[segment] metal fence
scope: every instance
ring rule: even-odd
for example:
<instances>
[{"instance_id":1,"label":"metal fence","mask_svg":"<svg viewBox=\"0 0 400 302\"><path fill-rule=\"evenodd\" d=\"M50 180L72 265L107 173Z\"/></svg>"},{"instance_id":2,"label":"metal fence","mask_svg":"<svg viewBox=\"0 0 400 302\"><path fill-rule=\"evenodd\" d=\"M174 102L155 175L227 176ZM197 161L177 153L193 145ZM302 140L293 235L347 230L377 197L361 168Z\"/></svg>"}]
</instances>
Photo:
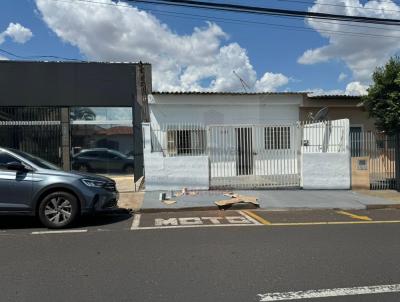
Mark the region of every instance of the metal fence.
<instances>
[{"instance_id":1,"label":"metal fence","mask_svg":"<svg viewBox=\"0 0 400 302\"><path fill-rule=\"evenodd\" d=\"M284 123L282 124L250 125L219 125L209 126L208 145L208 151L210 162L210 186L213 188L277 188L300 187L300 182L299 155L298 151L300 146L299 127L297 123Z\"/></svg>"},{"instance_id":2,"label":"metal fence","mask_svg":"<svg viewBox=\"0 0 400 302\"><path fill-rule=\"evenodd\" d=\"M348 140L348 133L349 129L347 120L337 120L333 121L319 121L301 122L302 136L302 152L307 153L334 152L346 152L346 147Z\"/></svg>"},{"instance_id":3,"label":"metal fence","mask_svg":"<svg viewBox=\"0 0 400 302\"><path fill-rule=\"evenodd\" d=\"M374 190L391 189L396 189L396 136L389 136L381 133L367 132L352 132L350 135L350 148L352 157L366 157L368 161L369 176L370 182L370 188Z\"/></svg>"},{"instance_id":4,"label":"metal fence","mask_svg":"<svg viewBox=\"0 0 400 302\"><path fill-rule=\"evenodd\" d=\"M37 107L33 108L23 107L0 107L0 146L18 149L27 152L45 159L57 165L61 165L61 125L60 121L61 115L59 108L47 107Z\"/></svg>"},{"instance_id":5,"label":"metal fence","mask_svg":"<svg viewBox=\"0 0 400 302\"><path fill-rule=\"evenodd\" d=\"M166 124L168 125L154 126L151 127L151 132L152 152L163 152L164 156L195 156L204 155L207 150L207 134L205 126L200 124Z\"/></svg>"},{"instance_id":6,"label":"metal fence","mask_svg":"<svg viewBox=\"0 0 400 302\"><path fill-rule=\"evenodd\" d=\"M152 125L151 132L152 152L162 152L166 157L183 156L199 156L204 155L209 157L210 171L210 187L215 188L277 188L300 187L300 158L301 152L313 153L328 152L346 152L348 139L348 120L339 120L337 121L307 122L294 122L254 125L220 125L180 124Z\"/></svg>"}]
</instances>

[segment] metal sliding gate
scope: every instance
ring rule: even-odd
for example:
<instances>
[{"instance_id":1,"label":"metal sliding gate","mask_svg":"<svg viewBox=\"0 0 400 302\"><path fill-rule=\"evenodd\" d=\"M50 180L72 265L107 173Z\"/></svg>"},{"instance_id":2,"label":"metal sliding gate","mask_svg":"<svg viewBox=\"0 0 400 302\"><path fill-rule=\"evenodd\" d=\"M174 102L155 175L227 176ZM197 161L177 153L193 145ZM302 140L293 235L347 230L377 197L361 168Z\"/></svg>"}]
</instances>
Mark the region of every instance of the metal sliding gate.
<instances>
[{"instance_id":1,"label":"metal sliding gate","mask_svg":"<svg viewBox=\"0 0 400 302\"><path fill-rule=\"evenodd\" d=\"M301 129L298 123L293 124L271 125L245 125L237 126L215 125L208 127L208 146L210 162L210 187L214 189L223 188L277 188L300 187L300 159L299 161Z\"/></svg>"},{"instance_id":2,"label":"metal sliding gate","mask_svg":"<svg viewBox=\"0 0 400 302\"><path fill-rule=\"evenodd\" d=\"M351 157L366 161L365 169L368 170L369 174L370 189L374 190L391 189L396 189L396 136L390 136L380 133L358 131L358 132L350 132L350 137Z\"/></svg>"},{"instance_id":3,"label":"metal sliding gate","mask_svg":"<svg viewBox=\"0 0 400 302\"><path fill-rule=\"evenodd\" d=\"M61 166L61 112L60 108L50 107L0 107L0 147L6 147L13 148L27 152L40 157Z\"/></svg>"}]
</instances>

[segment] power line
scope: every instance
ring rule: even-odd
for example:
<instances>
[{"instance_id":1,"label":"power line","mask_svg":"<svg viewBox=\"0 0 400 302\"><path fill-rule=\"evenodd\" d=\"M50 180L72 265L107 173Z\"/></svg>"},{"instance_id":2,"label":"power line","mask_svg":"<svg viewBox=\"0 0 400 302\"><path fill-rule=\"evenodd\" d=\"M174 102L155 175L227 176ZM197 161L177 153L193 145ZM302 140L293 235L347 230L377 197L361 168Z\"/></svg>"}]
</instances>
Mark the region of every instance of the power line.
<instances>
[{"instance_id":1,"label":"power line","mask_svg":"<svg viewBox=\"0 0 400 302\"><path fill-rule=\"evenodd\" d=\"M152 12L156 12L162 15L167 15L171 14L200 17L209 18L220 20L239 21L237 22L255 23L247 20L227 18L204 15L193 14L180 12L168 12L161 10L153 9L149 9L141 7L141 9ZM80 2L87 3L110 6L115 7L115 6L128 8L129 9L136 9L130 5L122 5L118 2L109 3L105 2L101 2L92 0L52 0L58 2L73 3ZM339 23L335 22L331 22L319 20L316 20L316 22L330 24L339 25L337 24L353 27L368 28L382 30L388 30L387 25L384 27L378 27L374 26L362 25L359 23L353 24L345 23L349 21L344 21ZM268 17L287 18L292 18L287 16L272 15ZM399 29L390 28L393 31L400 31ZM259 24L276 25L269 23L261 23ZM152 3L141 3L144 4L152 5ZM297 18L304 19L303 17L292 17ZM357 32L348 32L351 33L357 34ZM303 27L299 27L299 28L307 29ZM275 24L279 26L279 24Z\"/></svg>"},{"instance_id":2,"label":"power line","mask_svg":"<svg viewBox=\"0 0 400 302\"><path fill-rule=\"evenodd\" d=\"M379 9L368 7L362 6L360 7L356 6L344 5L328 3L318 3L305 1L297 0L276 0L281 2L300 3L312 5L318 5L336 7L349 8L353 8L369 10L377 11L394 12L400 12L400 10L386 9ZM399 4L394 2L388 1L386 1L394 4ZM383 2L385 2L384 1L380 1Z\"/></svg>"},{"instance_id":3,"label":"power line","mask_svg":"<svg viewBox=\"0 0 400 302\"><path fill-rule=\"evenodd\" d=\"M142 7L141 9L152 12L155 12L161 15L176 17L182 18L191 19L195 18L205 20L216 20L223 23L238 24L248 24L265 25L275 27L280 29L315 33L315 30L310 28L297 26L285 25L273 23L262 22L238 19L210 16L179 12L167 12L154 9L148 9ZM347 35L361 37L381 37L398 39L400 36L393 36L377 34L364 33L360 32L344 31L331 30L325 29L327 30L317 30L321 33L324 33L340 35ZM78 2L93 4L104 5L115 7L115 6L131 9L137 9L129 5L122 5L118 3L110 3L100 2L92 0L76 0L72 1L64 0L52 0L58 2L62 2L75 4ZM356 24L349 24L345 23L341 25L356 27L362 27L383 30L387 30L387 28L378 27ZM317 20L321 23L334 24L339 24L339 23ZM391 29L394 31L400 31L399 29Z\"/></svg>"},{"instance_id":4,"label":"power line","mask_svg":"<svg viewBox=\"0 0 400 302\"><path fill-rule=\"evenodd\" d=\"M314 12L310 12L291 10L262 7L248 6L233 4L219 3L215 3L189 0L125 0L131 2L144 3L148 3L160 5L187 7L198 8L212 10L228 11L233 12L266 15L279 15L293 17L298 17L344 21L390 25L400 25L400 20L394 19L387 19L371 17L342 15Z\"/></svg>"}]
</instances>

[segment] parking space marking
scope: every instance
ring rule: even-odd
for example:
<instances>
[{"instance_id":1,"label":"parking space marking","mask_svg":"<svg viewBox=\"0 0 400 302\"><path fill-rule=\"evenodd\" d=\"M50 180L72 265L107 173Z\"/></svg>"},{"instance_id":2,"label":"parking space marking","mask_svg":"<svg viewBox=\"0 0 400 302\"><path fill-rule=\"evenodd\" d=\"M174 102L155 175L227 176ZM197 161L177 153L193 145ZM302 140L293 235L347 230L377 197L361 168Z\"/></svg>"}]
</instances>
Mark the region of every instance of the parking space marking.
<instances>
[{"instance_id":1,"label":"parking space marking","mask_svg":"<svg viewBox=\"0 0 400 302\"><path fill-rule=\"evenodd\" d=\"M271 222L261 217L253 212L252 212L248 210L239 211L239 213L243 214L241 215L245 215L245 217L254 221L258 224L267 225L271 225Z\"/></svg>"},{"instance_id":2,"label":"parking space marking","mask_svg":"<svg viewBox=\"0 0 400 302\"><path fill-rule=\"evenodd\" d=\"M236 227L255 226L259 226L262 224L256 224L250 223L252 224L226 224L206 225L188 225L168 226L164 226L144 227L140 227L136 229L134 229L135 231L142 230L170 229L174 229L193 228L199 228L218 227Z\"/></svg>"},{"instance_id":3,"label":"parking space marking","mask_svg":"<svg viewBox=\"0 0 400 302\"><path fill-rule=\"evenodd\" d=\"M133 230L139 228L140 221L141 217L141 214L134 214L133 223L132 221L131 230Z\"/></svg>"},{"instance_id":4,"label":"parking space marking","mask_svg":"<svg viewBox=\"0 0 400 302\"><path fill-rule=\"evenodd\" d=\"M228 213L222 212L213 213L208 212L203 216L196 216L196 213L192 216L187 214L178 213L162 214L144 214L140 216L140 214L135 214L130 230L143 230L166 229L189 228L217 227L230 226L258 226L263 224L241 211L229 211ZM197 215L201 213L197 211Z\"/></svg>"},{"instance_id":5,"label":"parking space marking","mask_svg":"<svg viewBox=\"0 0 400 302\"><path fill-rule=\"evenodd\" d=\"M59 234L76 233L85 233L89 231L86 229L75 229L77 230L71 229L73 230L61 230L43 231L37 231L31 232L32 235L36 235L53 234Z\"/></svg>"},{"instance_id":6,"label":"parking space marking","mask_svg":"<svg viewBox=\"0 0 400 302\"><path fill-rule=\"evenodd\" d=\"M400 292L400 284L393 284L391 285L365 286L361 287L338 288L330 289L322 289L302 291L280 292L261 294L257 295L261 298L260 302L273 301L284 301L306 299L334 297L352 296L361 295L381 294L388 293L395 293Z\"/></svg>"},{"instance_id":7,"label":"parking space marking","mask_svg":"<svg viewBox=\"0 0 400 302\"><path fill-rule=\"evenodd\" d=\"M370 217L366 216L357 215L346 211L336 211L336 213L350 217L354 219L356 219L366 221L372 221L372 219Z\"/></svg>"}]
</instances>

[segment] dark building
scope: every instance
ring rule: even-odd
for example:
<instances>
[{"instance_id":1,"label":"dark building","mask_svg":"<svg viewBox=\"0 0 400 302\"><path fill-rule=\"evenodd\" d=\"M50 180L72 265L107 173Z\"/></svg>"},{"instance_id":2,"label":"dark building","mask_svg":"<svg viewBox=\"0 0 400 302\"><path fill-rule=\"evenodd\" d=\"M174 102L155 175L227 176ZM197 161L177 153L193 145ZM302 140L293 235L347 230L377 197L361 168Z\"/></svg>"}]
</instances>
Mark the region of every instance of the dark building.
<instances>
[{"instance_id":1,"label":"dark building","mask_svg":"<svg viewBox=\"0 0 400 302\"><path fill-rule=\"evenodd\" d=\"M151 68L150 64L134 63L63 62L0 61L0 146L16 148L36 155L61 166L65 169L71 168L95 172L116 173L131 173L134 167L135 178L143 175L142 135L141 126L142 121L147 119L147 92L151 90Z\"/></svg>"}]
</instances>

